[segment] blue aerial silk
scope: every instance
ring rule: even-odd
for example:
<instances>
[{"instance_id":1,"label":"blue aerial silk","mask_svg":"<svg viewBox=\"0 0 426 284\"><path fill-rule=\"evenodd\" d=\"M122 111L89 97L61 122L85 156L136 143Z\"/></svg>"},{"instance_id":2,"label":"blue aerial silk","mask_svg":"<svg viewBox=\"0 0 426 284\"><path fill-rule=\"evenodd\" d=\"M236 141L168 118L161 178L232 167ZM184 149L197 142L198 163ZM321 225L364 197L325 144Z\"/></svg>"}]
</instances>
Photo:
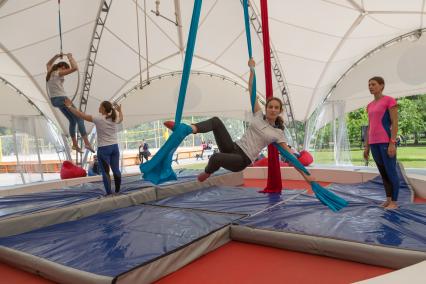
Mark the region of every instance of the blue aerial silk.
<instances>
[{"instance_id":1,"label":"blue aerial silk","mask_svg":"<svg viewBox=\"0 0 426 284\"><path fill-rule=\"evenodd\" d=\"M315 182L311 182L311 186L313 191L318 199L325 205L335 212L347 206L348 202ZM252 49L250 29L249 15L248 6L248 0L243 0L243 5L246 35L249 58L252 58ZM277 143L272 144L277 148L281 155L287 159L293 165L298 169L301 170L308 175L310 175L309 171L300 163L294 155L288 152L284 149ZM252 112L254 112L254 107L256 99L256 77L254 73L251 94L251 100Z\"/></svg>"},{"instance_id":2,"label":"blue aerial silk","mask_svg":"<svg viewBox=\"0 0 426 284\"><path fill-rule=\"evenodd\" d=\"M175 116L175 126L173 130L173 133L152 159L140 165L140 169L143 174L143 178L155 184L177 179L176 175L171 167L173 154L181 143L192 131L191 127L185 124L181 124L181 121L187 88L190 74L196 38L200 16L202 3L202 0L195 0L188 39L180 88L177 106Z\"/></svg>"}]
</instances>

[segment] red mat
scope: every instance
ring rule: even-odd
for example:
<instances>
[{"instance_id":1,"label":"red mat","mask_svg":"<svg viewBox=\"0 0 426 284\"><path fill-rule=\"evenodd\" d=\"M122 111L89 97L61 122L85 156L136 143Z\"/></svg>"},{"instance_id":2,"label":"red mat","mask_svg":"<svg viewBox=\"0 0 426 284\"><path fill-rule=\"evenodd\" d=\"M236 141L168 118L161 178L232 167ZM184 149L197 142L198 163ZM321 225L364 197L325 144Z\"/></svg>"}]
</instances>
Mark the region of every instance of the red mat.
<instances>
[{"instance_id":1,"label":"red mat","mask_svg":"<svg viewBox=\"0 0 426 284\"><path fill-rule=\"evenodd\" d=\"M326 257L290 251L233 241L202 257L178 271L167 276L156 282L158 284L197 284L201 283L208 284L243 283L247 284L256 283L296 283L300 284L323 283L331 284L344 283L350 283L378 276L393 271L389 269Z\"/></svg>"}]
</instances>

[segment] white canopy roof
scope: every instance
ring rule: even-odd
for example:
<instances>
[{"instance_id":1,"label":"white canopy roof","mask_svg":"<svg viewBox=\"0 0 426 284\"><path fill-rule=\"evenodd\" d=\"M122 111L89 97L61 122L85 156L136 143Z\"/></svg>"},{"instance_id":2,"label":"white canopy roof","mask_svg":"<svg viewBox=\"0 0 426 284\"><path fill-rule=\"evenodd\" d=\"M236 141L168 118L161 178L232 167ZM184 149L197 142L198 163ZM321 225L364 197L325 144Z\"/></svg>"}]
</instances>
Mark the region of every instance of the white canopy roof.
<instances>
[{"instance_id":1,"label":"white canopy roof","mask_svg":"<svg viewBox=\"0 0 426 284\"><path fill-rule=\"evenodd\" d=\"M383 75L387 81L386 90L388 94L395 96L411 95L423 91L425 84L422 75L424 58L423 37L416 43L403 40L376 52L361 62L339 82L339 80L359 59L372 50L394 38L415 30L424 28L424 0L268 0L269 22L271 40L282 66L287 83L294 114L297 120L306 120L319 104L330 94L329 99L346 101L348 111L366 104L369 97L366 80L372 75ZM243 103L246 83L248 78L247 53L242 7L240 0L204 0L198 33L192 70L215 74L211 76L201 75L191 76L189 93L184 114L220 115L244 118L249 103ZM30 0L22 1L2 0L0 4L0 77L12 84L23 93L47 116L57 122L63 120L62 116L50 106L45 89L45 63L59 51L58 21L57 0ZM97 53L87 109L87 113L96 114L100 101L118 98L139 83L139 70L135 0L112 1ZM145 37L148 43L149 76L153 77L182 70L185 48L191 16L193 1L161 1L160 8L161 14L174 20L175 11L181 20L181 28L149 11L155 10L155 0L147 0L147 36L145 32L143 1L138 0L143 80L147 79L145 56ZM80 77L84 76L97 17L104 0L61 0L62 29L64 52L72 52L80 67ZM160 80L153 80L150 85L123 100L123 108L131 125L144 121L173 116L180 77L167 76ZM252 30L254 56L257 62L258 92L264 94L263 52L260 40ZM13 103L4 96L4 88L0 88L1 97L8 105L7 111L17 114L28 112L21 104ZM66 89L70 96L75 92L77 75L70 75L67 79ZM275 82L274 95L281 96ZM260 0L252 2L258 11ZM220 75L227 80L218 80ZM420 61L414 56L422 56Z\"/></svg>"}]
</instances>

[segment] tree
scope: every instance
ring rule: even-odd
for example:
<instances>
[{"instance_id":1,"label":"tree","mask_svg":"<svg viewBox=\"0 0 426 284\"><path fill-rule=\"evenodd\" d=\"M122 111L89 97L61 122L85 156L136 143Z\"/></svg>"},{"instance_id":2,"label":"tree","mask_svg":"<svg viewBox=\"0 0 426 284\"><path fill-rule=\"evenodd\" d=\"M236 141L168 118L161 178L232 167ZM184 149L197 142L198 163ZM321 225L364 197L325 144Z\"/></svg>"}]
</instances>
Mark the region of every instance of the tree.
<instances>
[{"instance_id":1,"label":"tree","mask_svg":"<svg viewBox=\"0 0 426 284\"><path fill-rule=\"evenodd\" d=\"M409 134L414 134L415 139L414 144L418 144L418 134L420 131L424 131L425 124L424 117L422 113L420 113L419 105L412 99L406 98L402 98L398 100L398 104L399 122L398 124L400 132L405 136Z\"/></svg>"},{"instance_id":2,"label":"tree","mask_svg":"<svg viewBox=\"0 0 426 284\"><path fill-rule=\"evenodd\" d=\"M362 139L361 134L362 136L361 130L362 126L364 126L368 125L368 115L365 107L364 107L354 111L353 111L347 114L346 118L346 122L348 131L348 138L351 144L358 144L362 145L361 140Z\"/></svg>"}]
</instances>

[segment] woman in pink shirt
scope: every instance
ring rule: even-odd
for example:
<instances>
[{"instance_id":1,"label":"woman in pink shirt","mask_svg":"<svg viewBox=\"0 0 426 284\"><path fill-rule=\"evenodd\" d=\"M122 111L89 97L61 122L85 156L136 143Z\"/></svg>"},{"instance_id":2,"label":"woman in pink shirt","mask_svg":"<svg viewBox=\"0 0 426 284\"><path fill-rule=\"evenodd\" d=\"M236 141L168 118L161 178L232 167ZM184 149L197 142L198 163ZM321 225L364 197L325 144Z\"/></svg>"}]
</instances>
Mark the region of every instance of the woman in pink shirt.
<instances>
[{"instance_id":1,"label":"woman in pink shirt","mask_svg":"<svg viewBox=\"0 0 426 284\"><path fill-rule=\"evenodd\" d=\"M399 188L399 178L396 169L396 139L398 128L398 118L397 103L395 99L391 97L382 94L385 84L383 77L374 77L369 80L369 92L374 95L374 100L368 104L367 109L369 121L364 152L364 158L368 161L370 150L378 168L384 184L387 199L381 206L387 209L394 209L398 207L397 203Z\"/></svg>"}]
</instances>

